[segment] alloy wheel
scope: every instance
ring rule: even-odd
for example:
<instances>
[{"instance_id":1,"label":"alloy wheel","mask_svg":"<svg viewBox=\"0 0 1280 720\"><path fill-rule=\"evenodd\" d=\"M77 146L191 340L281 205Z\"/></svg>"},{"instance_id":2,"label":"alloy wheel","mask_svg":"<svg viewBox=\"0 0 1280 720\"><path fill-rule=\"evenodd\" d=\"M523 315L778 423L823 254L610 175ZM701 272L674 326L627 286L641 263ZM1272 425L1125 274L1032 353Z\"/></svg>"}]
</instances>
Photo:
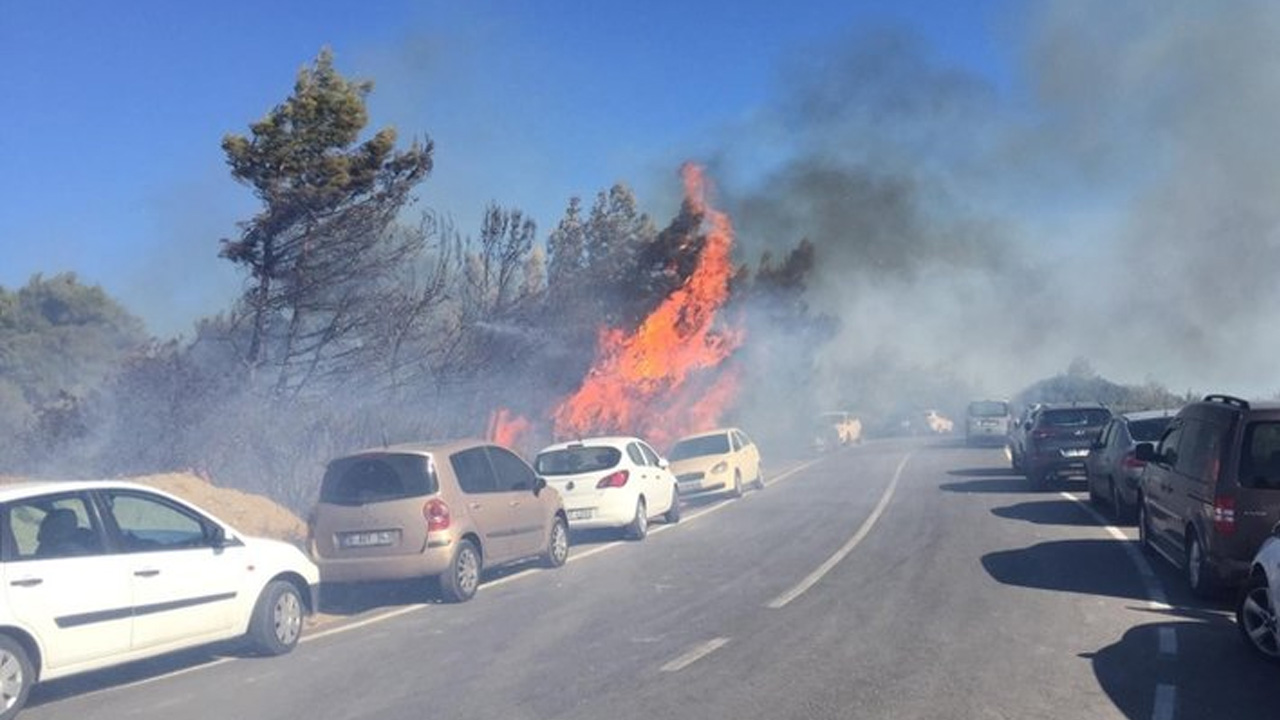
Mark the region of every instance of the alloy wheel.
<instances>
[{"instance_id":1,"label":"alloy wheel","mask_svg":"<svg viewBox=\"0 0 1280 720\"><path fill-rule=\"evenodd\" d=\"M1280 659L1280 642L1277 638L1277 619L1271 608L1269 587L1265 583L1250 588L1242 600L1239 616L1242 630L1255 649L1272 659Z\"/></svg>"}]
</instances>

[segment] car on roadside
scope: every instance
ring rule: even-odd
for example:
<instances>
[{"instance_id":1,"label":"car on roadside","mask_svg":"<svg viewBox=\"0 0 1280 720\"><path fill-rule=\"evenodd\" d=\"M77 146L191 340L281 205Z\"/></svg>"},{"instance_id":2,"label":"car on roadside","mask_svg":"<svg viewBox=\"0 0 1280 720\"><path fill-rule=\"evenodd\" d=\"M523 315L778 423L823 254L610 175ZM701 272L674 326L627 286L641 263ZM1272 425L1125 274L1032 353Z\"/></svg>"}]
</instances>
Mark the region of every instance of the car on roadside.
<instances>
[{"instance_id":1,"label":"car on roadside","mask_svg":"<svg viewBox=\"0 0 1280 720\"><path fill-rule=\"evenodd\" d=\"M617 529L630 539L642 540L647 536L650 519L660 518L669 523L679 522L681 514L679 488L667 462L646 442L636 437L612 436L587 438L551 445L538 452L534 462L535 470L563 499L570 529Z\"/></svg>"},{"instance_id":2,"label":"car on roadside","mask_svg":"<svg viewBox=\"0 0 1280 720\"><path fill-rule=\"evenodd\" d=\"M812 443L813 449L820 452L862 442L863 427L860 419L847 411L828 411L820 414L814 423L814 437Z\"/></svg>"},{"instance_id":3,"label":"car on roadside","mask_svg":"<svg viewBox=\"0 0 1280 720\"><path fill-rule=\"evenodd\" d=\"M745 432L737 428L721 428L683 437L676 442L669 453L670 469L676 478L682 495L722 492L739 498L748 484L758 490L764 488L764 476L758 447Z\"/></svg>"},{"instance_id":4,"label":"car on roadside","mask_svg":"<svg viewBox=\"0 0 1280 720\"><path fill-rule=\"evenodd\" d=\"M1238 587L1247 580L1254 556L1280 520L1280 402L1258 403L1227 395L1215 394L1181 408L1157 443L1140 443L1135 457L1147 463L1140 480L1141 496L1138 507L1139 536L1144 547L1158 553L1183 570L1189 587L1196 595L1213 596L1221 589Z\"/></svg>"},{"instance_id":5,"label":"car on roadside","mask_svg":"<svg viewBox=\"0 0 1280 720\"><path fill-rule=\"evenodd\" d=\"M0 692L0 718L12 718L20 711L33 684L219 641L242 638L255 654L278 655L291 651L300 639L305 617L316 610L317 567L297 548L284 542L248 536L178 497L141 485L112 481L14 483L0 488Z\"/></svg>"},{"instance_id":6,"label":"car on roadside","mask_svg":"<svg viewBox=\"0 0 1280 720\"><path fill-rule=\"evenodd\" d=\"M1036 413L1041 409L1044 403L1034 403L1024 407L1017 420L1011 424L1007 443L1010 457L1011 467L1016 472L1024 472L1023 461L1025 456L1026 438L1034 422Z\"/></svg>"},{"instance_id":7,"label":"car on roadside","mask_svg":"<svg viewBox=\"0 0 1280 720\"><path fill-rule=\"evenodd\" d=\"M1252 561L1245 584L1236 597L1236 624L1242 638L1246 645L1263 657L1274 663L1280 663L1280 613L1280 535L1280 529L1273 529Z\"/></svg>"},{"instance_id":8,"label":"car on roadside","mask_svg":"<svg viewBox=\"0 0 1280 720\"><path fill-rule=\"evenodd\" d=\"M310 546L324 584L437 577L444 600L462 603L475 595L484 569L539 557L548 568L565 564L569 550L568 523L561 496L522 459L505 447L478 439L433 443L412 443L375 448L333 459L326 466L318 500L310 520Z\"/></svg>"},{"instance_id":9,"label":"car on roadside","mask_svg":"<svg viewBox=\"0 0 1280 720\"><path fill-rule=\"evenodd\" d=\"M1139 480L1146 463L1136 457L1136 447L1140 442L1157 442L1172 419L1175 410L1150 410L1114 415L1104 428L1099 438L1090 449L1085 461L1086 479L1090 502L1095 505L1105 504L1110 507L1114 518L1120 522L1132 522L1136 514L1139 491Z\"/></svg>"},{"instance_id":10,"label":"car on roadside","mask_svg":"<svg viewBox=\"0 0 1280 720\"><path fill-rule=\"evenodd\" d=\"M965 428L966 444L972 446L987 444L1003 446L1006 444L1012 421L1011 409L1008 402L1003 400L976 400L969 403L966 410Z\"/></svg>"},{"instance_id":11,"label":"car on roadside","mask_svg":"<svg viewBox=\"0 0 1280 720\"><path fill-rule=\"evenodd\" d=\"M1112 415L1111 411L1098 404L1073 403L1069 404L1049 404L1041 406L1030 421L1030 427L1026 430L1021 464L1025 475L1034 489L1045 489L1064 478L1084 476L1086 457Z\"/></svg>"}]
</instances>

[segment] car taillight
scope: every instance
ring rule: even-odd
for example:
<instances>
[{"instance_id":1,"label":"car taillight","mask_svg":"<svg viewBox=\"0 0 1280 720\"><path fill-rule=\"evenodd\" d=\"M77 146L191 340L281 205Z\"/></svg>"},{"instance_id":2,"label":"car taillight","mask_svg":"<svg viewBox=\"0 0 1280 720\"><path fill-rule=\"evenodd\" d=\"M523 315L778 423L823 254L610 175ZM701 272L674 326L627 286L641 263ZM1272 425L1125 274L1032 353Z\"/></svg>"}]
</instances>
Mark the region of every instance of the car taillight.
<instances>
[{"instance_id":1,"label":"car taillight","mask_svg":"<svg viewBox=\"0 0 1280 720\"><path fill-rule=\"evenodd\" d=\"M613 487L621 487L625 486L629 478L629 472L626 470L619 470L601 479L597 484L597 489L601 489Z\"/></svg>"},{"instance_id":2,"label":"car taillight","mask_svg":"<svg viewBox=\"0 0 1280 720\"><path fill-rule=\"evenodd\" d=\"M445 502L437 498L429 499L424 505L422 512L427 524L427 528L428 532L444 530L450 527L451 521L451 516L449 507Z\"/></svg>"},{"instance_id":3,"label":"car taillight","mask_svg":"<svg viewBox=\"0 0 1280 720\"><path fill-rule=\"evenodd\" d=\"M1135 452L1131 451L1126 453L1121 461L1122 467L1126 469L1140 469L1146 465L1144 461L1137 459Z\"/></svg>"},{"instance_id":4,"label":"car taillight","mask_svg":"<svg viewBox=\"0 0 1280 720\"><path fill-rule=\"evenodd\" d=\"M1234 497L1220 497L1215 500L1213 511L1213 521L1215 529L1219 534L1226 535L1234 534L1236 528L1235 501Z\"/></svg>"}]
</instances>

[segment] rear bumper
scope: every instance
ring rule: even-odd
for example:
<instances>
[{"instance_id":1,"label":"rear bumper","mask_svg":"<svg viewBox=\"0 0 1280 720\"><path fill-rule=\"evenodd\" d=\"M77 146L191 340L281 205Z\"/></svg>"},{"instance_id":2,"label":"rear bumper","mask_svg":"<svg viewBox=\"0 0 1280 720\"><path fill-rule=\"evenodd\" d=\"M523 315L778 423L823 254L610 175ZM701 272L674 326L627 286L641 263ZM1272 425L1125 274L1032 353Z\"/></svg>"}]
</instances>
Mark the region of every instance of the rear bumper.
<instances>
[{"instance_id":1,"label":"rear bumper","mask_svg":"<svg viewBox=\"0 0 1280 720\"><path fill-rule=\"evenodd\" d=\"M430 548L421 554L380 557L317 558L321 583L338 583L385 580L399 580L438 575L446 571L452 559L453 542L446 545Z\"/></svg>"},{"instance_id":2,"label":"rear bumper","mask_svg":"<svg viewBox=\"0 0 1280 720\"><path fill-rule=\"evenodd\" d=\"M569 525L573 529L599 529L625 527L635 518L636 500L633 496L620 496L613 498L605 497L598 500L586 501L576 505L565 499L565 509ZM590 517L582 518L574 518L582 511L591 511Z\"/></svg>"}]
</instances>

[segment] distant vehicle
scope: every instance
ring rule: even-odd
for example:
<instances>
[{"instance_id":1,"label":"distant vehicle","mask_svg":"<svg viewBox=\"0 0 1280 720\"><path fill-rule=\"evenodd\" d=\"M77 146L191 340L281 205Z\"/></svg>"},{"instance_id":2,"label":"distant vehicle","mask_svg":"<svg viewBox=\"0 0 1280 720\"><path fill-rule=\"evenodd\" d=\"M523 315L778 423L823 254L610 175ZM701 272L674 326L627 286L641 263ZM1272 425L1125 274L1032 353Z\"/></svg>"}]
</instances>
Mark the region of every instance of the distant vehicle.
<instances>
[{"instance_id":1,"label":"distant vehicle","mask_svg":"<svg viewBox=\"0 0 1280 720\"><path fill-rule=\"evenodd\" d=\"M735 497L740 497L747 483L758 489L764 489L763 471L758 447L742 430L735 428L723 428L685 437L676 442L669 454L671 472L676 476L682 495L709 492L726 492Z\"/></svg>"},{"instance_id":2,"label":"distant vehicle","mask_svg":"<svg viewBox=\"0 0 1280 720\"><path fill-rule=\"evenodd\" d=\"M970 445L993 444L1002 446L1006 444L1012 419L1009 403L1002 400L979 400L968 403L965 426L966 432L966 443Z\"/></svg>"},{"instance_id":3,"label":"distant vehicle","mask_svg":"<svg viewBox=\"0 0 1280 720\"><path fill-rule=\"evenodd\" d=\"M1158 441L1171 420L1175 410L1155 410L1129 413L1114 416L1105 427L1086 458L1086 476L1090 501L1097 504L1105 501L1110 507L1116 520L1129 523L1135 517L1139 493L1138 482L1146 463L1136 458L1137 443Z\"/></svg>"},{"instance_id":4,"label":"distant vehicle","mask_svg":"<svg viewBox=\"0 0 1280 720\"><path fill-rule=\"evenodd\" d=\"M569 551L568 524L561 497L518 456L504 447L476 440L396 445L368 450L332 460L327 466L311 525L311 546L319 564L322 583L334 583L438 577L443 598L454 603L468 600L477 592L483 568L539 556L549 568L564 565Z\"/></svg>"},{"instance_id":5,"label":"distant vehicle","mask_svg":"<svg viewBox=\"0 0 1280 720\"><path fill-rule=\"evenodd\" d=\"M951 434L954 430L954 422L940 413L938 410L930 409L923 412L924 425L932 434Z\"/></svg>"},{"instance_id":6,"label":"distant vehicle","mask_svg":"<svg viewBox=\"0 0 1280 720\"><path fill-rule=\"evenodd\" d=\"M535 469L562 496L570 529L621 529L630 539L643 540L647 535L650 518L660 517L669 523L679 522L681 513L679 490L667 462L639 437L592 437L543 448L536 456Z\"/></svg>"},{"instance_id":7,"label":"distant vehicle","mask_svg":"<svg viewBox=\"0 0 1280 720\"><path fill-rule=\"evenodd\" d=\"M818 416L815 426L813 445L816 450L821 451L829 450L839 446L843 446L862 442L863 427L860 419L845 411L831 411L822 413Z\"/></svg>"},{"instance_id":8,"label":"distant vehicle","mask_svg":"<svg viewBox=\"0 0 1280 720\"><path fill-rule=\"evenodd\" d=\"M1256 403L1225 395L1210 395L1181 409L1156 445L1141 442L1136 449L1137 458L1148 463L1141 477L1138 523L1142 543L1185 570L1187 583L1196 595L1213 595L1219 587L1237 587L1247 579L1252 559L1280 519L1280 402Z\"/></svg>"},{"instance_id":9,"label":"distant vehicle","mask_svg":"<svg viewBox=\"0 0 1280 720\"><path fill-rule=\"evenodd\" d=\"M1277 624L1280 610L1280 540L1274 529L1272 535L1266 539L1254 558L1244 587L1237 597L1236 620L1240 634L1246 645L1271 662L1280 663L1280 628Z\"/></svg>"},{"instance_id":10,"label":"distant vehicle","mask_svg":"<svg viewBox=\"0 0 1280 720\"><path fill-rule=\"evenodd\" d=\"M1024 473L1035 489L1044 489L1063 477L1084 475L1086 457L1112 415L1107 408L1094 404L1073 404L1069 405L1043 405L1034 415L1025 436L1022 463Z\"/></svg>"},{"instance_id":11,"label":"distant vehicle","mask_svg":"<svg viewBox=\"0 0 1280 720\"><path fill-rule=\"evenodd\" d=\"M0 573L3 577L0 620L0 717L12 718L21 710L34 683L117 665L208 643L242 636L257 653L275 655L291 652L300 638L305 615L314 611L318 569L297 548L282 542L245 536L216 518L166 493L127 482L18 483L0 488Z\"/></svg>"}]
</instances>

